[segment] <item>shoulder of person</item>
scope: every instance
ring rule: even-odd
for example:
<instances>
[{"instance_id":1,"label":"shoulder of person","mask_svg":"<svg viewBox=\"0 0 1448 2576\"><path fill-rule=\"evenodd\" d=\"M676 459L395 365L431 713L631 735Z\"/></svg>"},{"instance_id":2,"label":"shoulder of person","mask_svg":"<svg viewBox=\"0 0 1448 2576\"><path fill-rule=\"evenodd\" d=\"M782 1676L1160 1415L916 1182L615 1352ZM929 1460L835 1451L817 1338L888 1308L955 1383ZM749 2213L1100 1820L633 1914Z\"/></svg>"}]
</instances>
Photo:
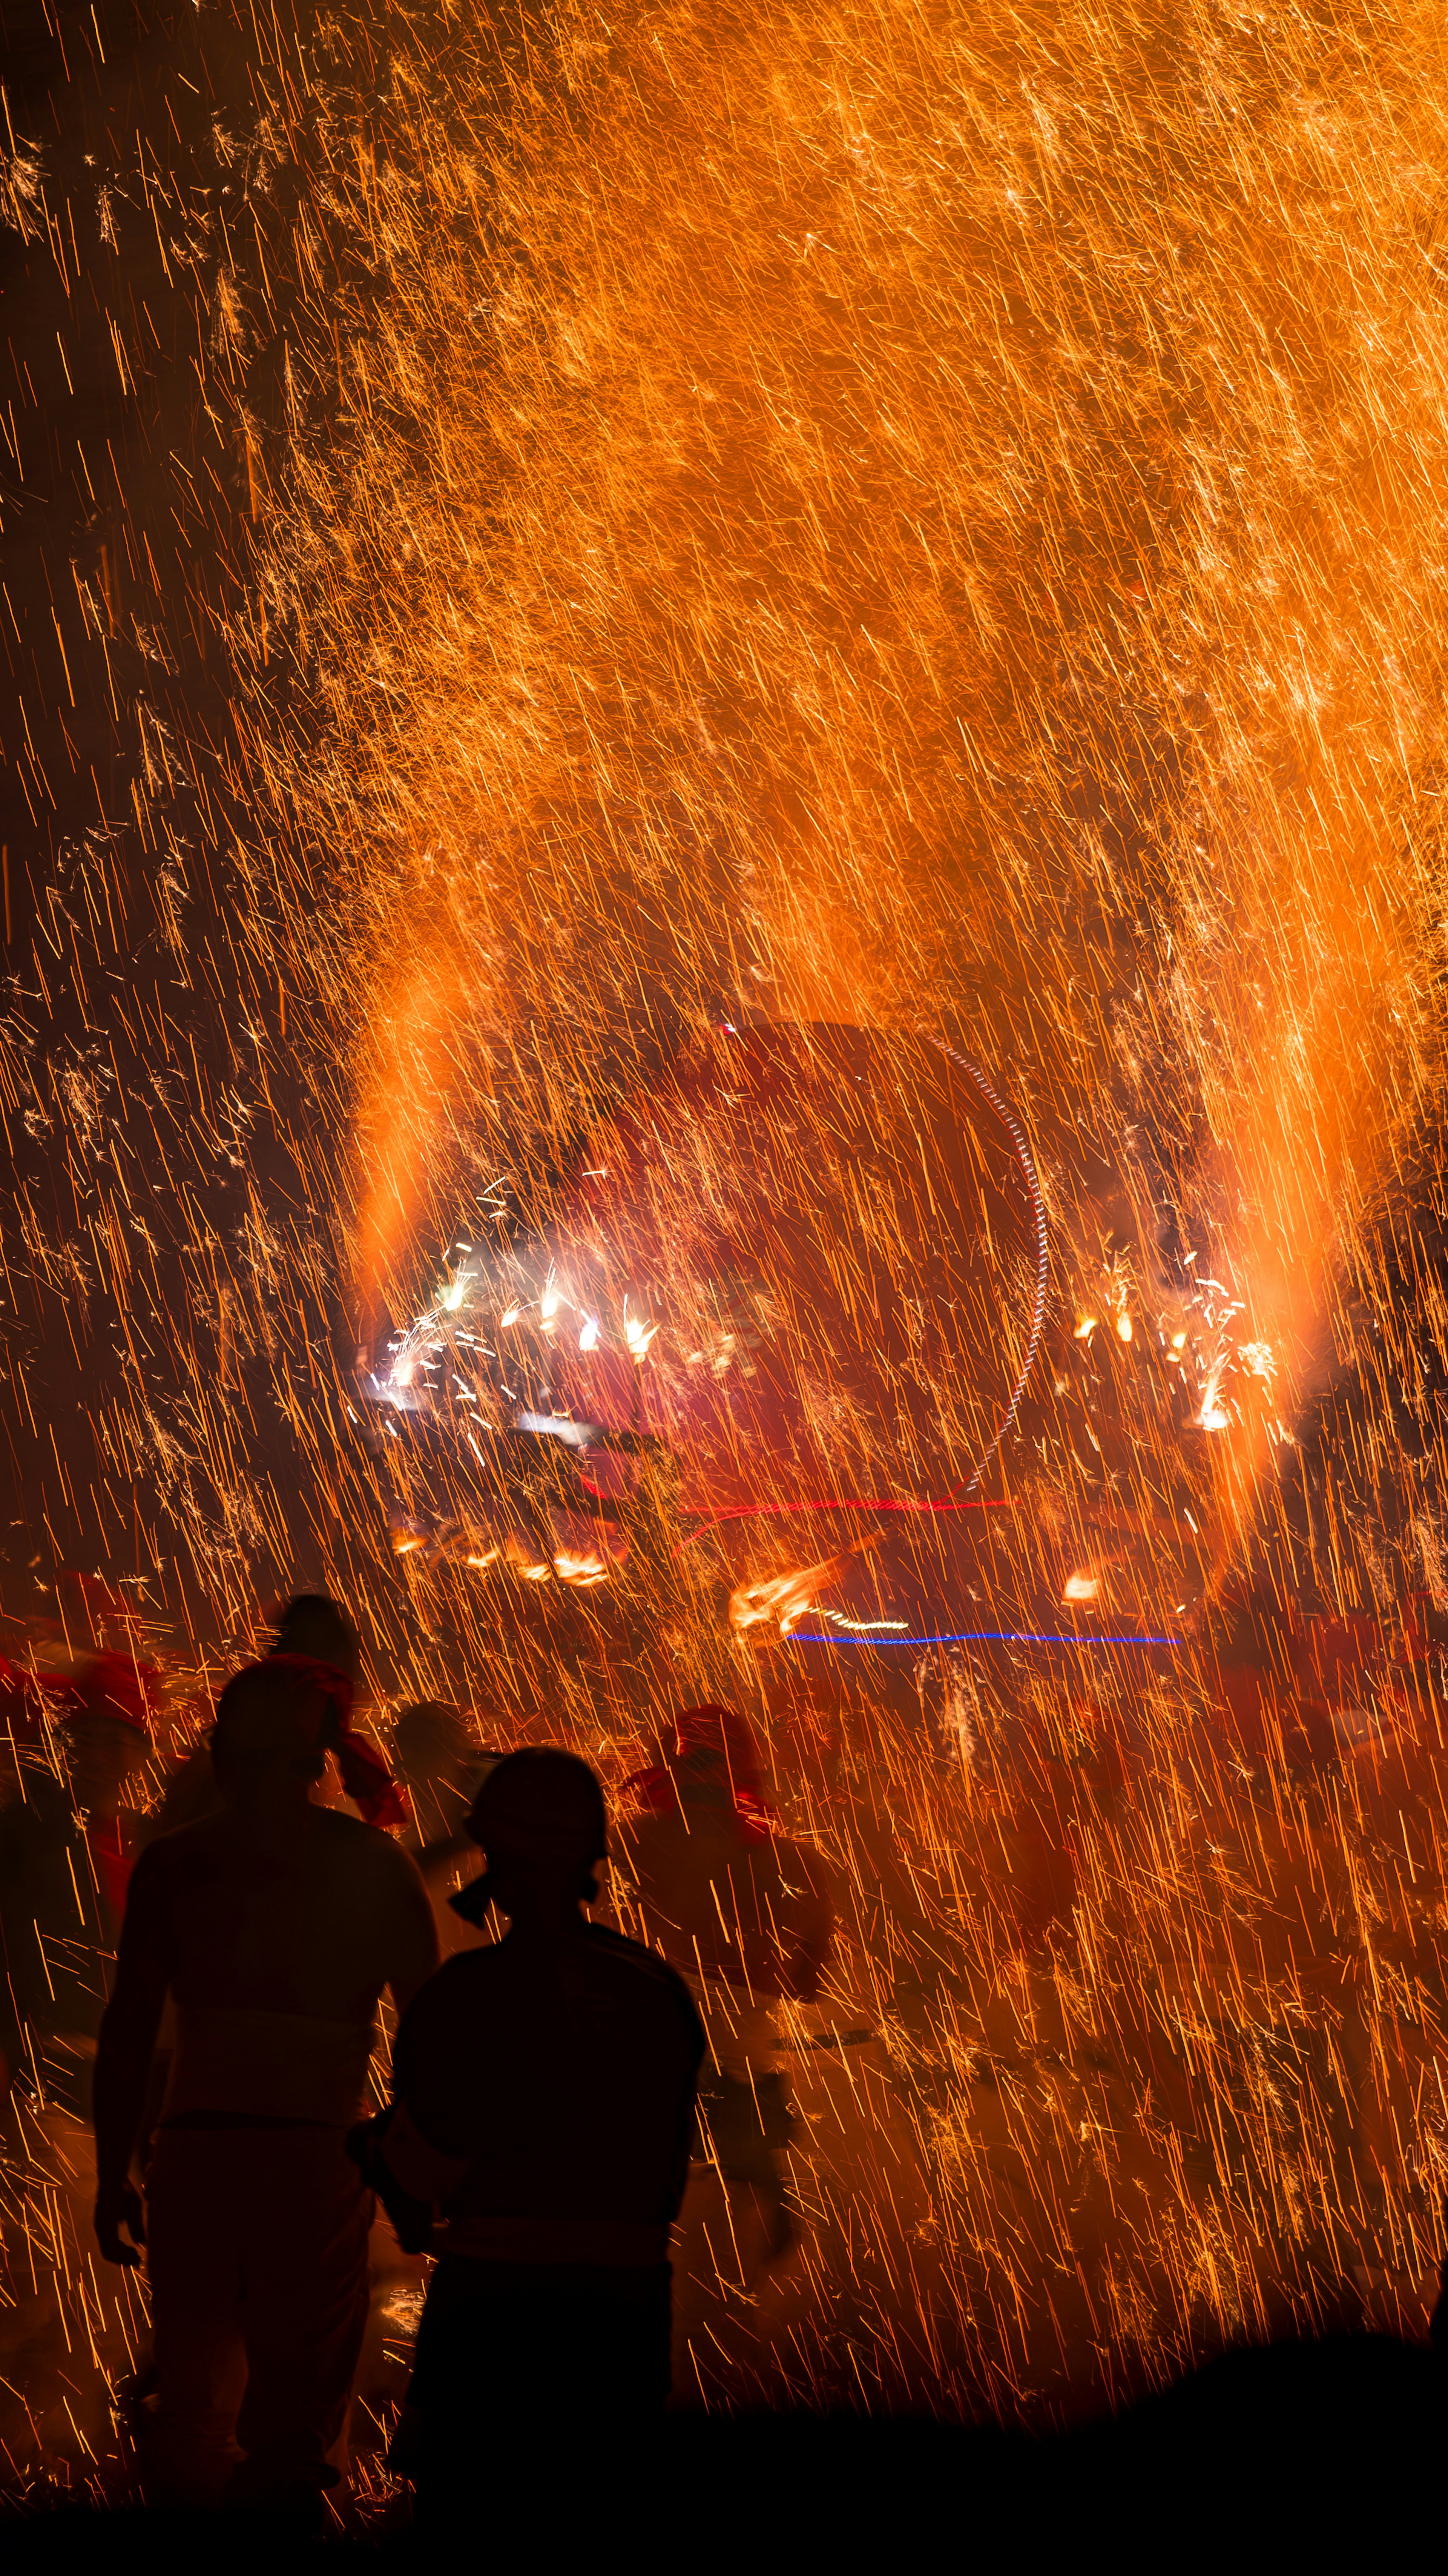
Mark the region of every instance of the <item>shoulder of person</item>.
<instances>
[{"instance_id":1,"label":"shoulder of person","mask_svg":"<svg viewBox=\"0 0 1448 2576\"><path fill-rule=\"evenodd\" d=\"M508 1963L504 1959L505 1944L491 1943L444 1958L407 2005L399 2024L399 2044L405 2032L415 2032L486 2008L489 1992L506 1983Z\"/></svg>"},{"instance_id":2,"label":"shoulder of person","mask_svg":"<svg viewBox=\"0 0 1448 2576\"><path fill-rule=\"evenodd\" d=\"M591 1955L601 1963L605 1960L624 1974L633 1974L642 1981L670 1994L685 2006L691 2019L695 2017L695 2005L686 1981L658 1952L606 1925L590 1923L587 1932Z\"/></svg>"},{"instance_id":3,"label":"shoulder of person","mask_svg":"<svg viewBox=\"0 0 1448 2576\"><path fill-rule=\"evenodd\" d=\"M139 1851L130 1874L127 1895L128 1908L207 1875L216 1846L215 1819L206 1819L152 1835Z\"/></svg>"},{"instance_id":4,"label":"shoulder of person","mask_svg":"<svg viewBox=\"0 0 1448 2576\"><path fill-rule=\"evenodd\" d=\"M231 1822L229 1810L220 1810L185 1822L165 1826L150 1835L136 1864L137 1871L145 1864L149 1875L160 1875L183 1867L194 1858L204 1858L222 1845L228 1837Z\"/></svg>"},{"instance_id":5,"label":"shoulder of person","mask_svg":"<svg viewBox=\"0 0 1448 2576\"><path fill-rule=\"evenodd\" d=\"M8 1878L23 1878L38 1856L53 1846L58 1850L75 1822L72 1801L48 1772L27 1783L24 1797L17 1792L0 1810L0 1872Z\"/></svg>"},{"instance_id":6,"label":"shoulder of person","mask_svg":"<svg viewBox=\"0 0 1448 2576\"><path fill-rule=\"evenodd\" d=\"M313 1811L324 1850L345 1868L349 1878L364 1877L379 1890L397 1893L410 1888L426 1899L425 1883L415 1858L391 1834L340 1809L315 1805Z\"/></svg>"}]
</instances>

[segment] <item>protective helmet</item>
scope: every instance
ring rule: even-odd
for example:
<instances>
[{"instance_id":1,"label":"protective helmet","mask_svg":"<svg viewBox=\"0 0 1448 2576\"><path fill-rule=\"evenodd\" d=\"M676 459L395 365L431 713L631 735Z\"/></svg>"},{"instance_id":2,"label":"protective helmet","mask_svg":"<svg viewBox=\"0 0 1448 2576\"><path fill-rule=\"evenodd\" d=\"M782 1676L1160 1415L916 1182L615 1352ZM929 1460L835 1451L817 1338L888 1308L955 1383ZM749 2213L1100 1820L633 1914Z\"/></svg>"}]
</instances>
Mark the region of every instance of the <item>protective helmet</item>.
<instances>
[{"instance_id":1,"label":"protective helmet","mask_svg":"<svg viewBox=\"0 0 1448 2576\"><path fill-rule=\"evenodd\" d=\"M468 1835L487 1852L491 1868L510 1860L583 1865L607 1855L606 1812L602 1788L588 1764L558 1747L532 1747L512 1752L495 1766L477 1795L468 1822Z\"/></svg>"}]
</instances>

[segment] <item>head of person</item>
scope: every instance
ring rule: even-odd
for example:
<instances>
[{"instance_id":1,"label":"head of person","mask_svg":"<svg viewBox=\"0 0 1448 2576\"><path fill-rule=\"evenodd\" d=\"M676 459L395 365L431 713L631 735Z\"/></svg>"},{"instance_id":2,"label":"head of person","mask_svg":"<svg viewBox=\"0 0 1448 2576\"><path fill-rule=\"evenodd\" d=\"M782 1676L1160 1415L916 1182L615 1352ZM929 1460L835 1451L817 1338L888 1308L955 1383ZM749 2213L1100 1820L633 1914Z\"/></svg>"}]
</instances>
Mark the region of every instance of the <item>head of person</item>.
<instances>
[{"instance_id":1,"label":"head of person","mask_svg":"<svg viewBox=\"0 0 1448 2576\"><path fill-rule=\"evenodd\" d=\"M278 1618L273 1654L304 1657L340 1670L356 1693L360 1678L361 1652L359 1636L342 1607L325 1595L302 1594L287 1601Z\"/></svg>"},{"instance_id":2,"label":"head of person","mask_svg":"<svg viewBox=\"0 0 1448 2576\"><path fill-rule=\"evenodd\" d=\"M736 1804L741 1795L758 1800L763 1798L763 1784L758 1746L748 1722L740 1712L720 1705L703 1704L681 1711L675 1723L675 1752L669 1766L683 1794L692 1795L701 1803Z\"/></svg>"},{"instance_id":3,"label":"head of person","mask_svg":"<svg viewBox=\"0 0 1448 2576\"><path fill-rule=\"evenodd\" d=\"M129 1655L102 1653L88 1658L76 1675L62 1728L73 1794L82 1813L94 1819L114 1817L127 1781L146 1766L154 1750L150 1726L149 1668L139 1667Z\"/></svg>"},{"instance_id":4,"label":"head of person","mask_svg":"<svg viewBox=\"0 0 1448 2576\"><path fill-rule=\"evenodd\" d=\"M346 1700L329 1692L323 1674L267 1659L233 1677L221 1694L210 1747L217 1784L228 1806L255 1812L280 1812L304 1806L326 1767L329 1748L337 1739L346 1715Z\"/></svg>"},{"instance_id":5,"label":"head of person","mask_svg":"<svg viewBox=\"0 0 1448 2576\"><path fill-rule=\"evenodd\" d=\"M398 1773L412 1792L439 1781L453 1786L478 1760L478 1749L460 1712L446 1703L423 1701L408 1704L398 1711L392 1727L392 1750Z\"/></svg>"},{"instance_id":6,"label":"head of person","mask_svg":"<svg viewBox=\"0 0 1448 2576\"><path fill-rule=\"evenodd\" d=\"M557 1747L523 1748L504 1757L489 1774L474 1803L467 1830L486 1855L486 1876L466 1892L473 1921L491 1903L520 1923L577 1920L579 1907L597 1894L597 1864L608 1855L606 1811L601 1784L586 1762Z\"/></svg>"}]
</instances>

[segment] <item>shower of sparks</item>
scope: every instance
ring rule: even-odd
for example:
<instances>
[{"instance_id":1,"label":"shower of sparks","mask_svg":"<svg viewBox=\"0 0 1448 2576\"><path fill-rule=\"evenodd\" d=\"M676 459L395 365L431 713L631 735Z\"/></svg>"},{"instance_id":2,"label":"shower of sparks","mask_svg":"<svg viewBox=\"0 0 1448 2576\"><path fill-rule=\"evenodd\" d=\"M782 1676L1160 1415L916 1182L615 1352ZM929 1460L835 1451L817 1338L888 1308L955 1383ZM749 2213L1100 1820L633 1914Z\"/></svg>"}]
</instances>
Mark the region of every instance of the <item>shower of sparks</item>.
<instances>
[{"instance_id":1,"label":"shower of sparks","mask_svg":"<svg viewBox=\"0 0 1448 2576\"><path fill-rule=\"evenodd\" d=\"M840 1949L821 2006L790 2016L800 2249L775 2275L742 2278L726 2226L681 2259L679 2386L687 2402L898 2405L1046 2423L1161 2380L1221 2343L1359 2314L1421 2332L1448 2172L1442 1738L1448 1603L1448 1201L1441 1178L1448 377L1448 129L1439 12L1060 5L950 13L903 0L657 7L619 24L572 0L526 48L442 0L379 35L356 17L264 38L238 13L253 103L126 146L102 138L67 195L45 130L0 134L0 221L53 279L66 379L94 344L134 431L107 460L76 449L98 517L54 594L0 602L12 673L0 1119L37 1149L3 1225L9 1438L37 1474L36 1564L104 1566L149 1618L177 1751L304 1553L361 1618L380 1728L403 1698L455 1698L490 1738L566 1738L619 1790L683 1697L734 1698L760 1725L786 1824L822 1845L843 1888ZM803 1021L887 1032L903 1070L877 1104L888 1186L913 1173L911 1065L935 1041L978 1059L1027 1128L1052 1223L1054 1290L1039 1362L974 1519L927 1513L974 1454L958 1382L889 1449L816 1338L811 1434L840 1465L825 1530L771 1493L691 1528L667 1457L630 1452L607 1517L581 1487L553 1370L615 1361L631 1406L664 1363L737 1388L783 1330L772 1202L757 1206L755 1265L675 1354L640 1275L607 1302L533 1253L570 1191L608 1181L608 1118L683 1050ZM86 2228L86 2137L40 2084L6 2134L0 2428L16 2474L119 2492L111 2396L146 2348L141 2286L100 2270ZM803 1189L838 1188L853 1229L820 1313L912 1248L812 1093L792 1146ZM887 1509L957 1587L918 1629L863 1596ZM77 719L77 690L113 711L120 751L87 835L50 833ZM0 520L20 527L52 400L15 360L0 429ZM188 371L195 445L157 501L143 392L162 365ZM74 1356L84 1452L31 1395L33 1318ZM416 2281L381 2292L367 2408L400 2395ZM679 1219L751 1174L672 1134ZM181 638L229 674L214 732L187 704ZM29 1604L4 1632L17 1665L75 1645ZM1008 1379L1031 1313L1027 1256L999 1326ZM9 948L23 834L36 926ZM205 882L218 909L220 957L187 928ZM523 1481L497 1462L531 1422Z\"/></svg>"}]
</instances>

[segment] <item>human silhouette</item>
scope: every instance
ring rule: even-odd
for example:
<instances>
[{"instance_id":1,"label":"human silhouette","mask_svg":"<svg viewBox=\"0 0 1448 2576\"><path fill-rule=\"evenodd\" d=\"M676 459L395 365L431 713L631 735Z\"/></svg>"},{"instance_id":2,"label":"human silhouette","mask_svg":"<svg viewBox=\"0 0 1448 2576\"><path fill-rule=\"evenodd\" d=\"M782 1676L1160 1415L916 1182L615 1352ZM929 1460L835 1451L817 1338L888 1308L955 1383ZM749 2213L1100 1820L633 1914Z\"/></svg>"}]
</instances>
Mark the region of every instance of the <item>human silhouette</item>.
<instances>
[{"instance_id":1,"label":"human silhouette","mask_svg":"<svg viewBox=\"0 0 1448 2576\"><path fill-rule=\"evenodd\" d=\"M748 1723L738 1711L706 1704L679 1715L673 1756L627 1785L634 1795L620 1827L621 1854L632 1870L645 1934L687 1979L704 2015L710 2058L698 2094L719 2173L752 2201L762 2223L766 2256L782 2255L793 2235L778 2161L793 2126L778 2067L780 2001L813 1999L829 1951L833 1917L832 1876L818 1851L777 1832L763 1788L758 1751Z\"/></svg>"},{"instance_id":2,"label":"human silhouette","mask_svg":"<svg viewBox=\"0 0 1448 2576\"><path fill-rule=\"evenodd\" d=\"M50 2098L77 2117L89 2117L92 2060L133 1860L144 1830L140 1809L126 1801L154 1756L147 1671L130 1656L100 1652L83 1658L74 1676L53 1678L56 1760L45 1759L44 1720L37 1717L32 1760L17 1752L0 1798L0 1920L5 1974L0 1993L0 2046L7 2084L17 2079L32 2097Z\"/></svg>"},{"instance_id":3,"label":"human silhouette","mask_svg":"<svg viewBox=\"0 0 1448 2576\"><path fill-rule=\"evenodd\" d=\"M564 2459L604 2433L634 2440L661 2411L669 2386L670 2232L687 2180L695 2080L704 2038L686 1985L656 1954L584 1917L606 1849L604 1797L589 1767L565 1751L534 1747L505 1756L479 1791L469 1828L486 1855L486 1873L454 1901L478 1920L490 1906L510 1924L504 1939L449 1960L404 2014L394 2050L394 2109L354 2140L407 2242L431 2242L439 2257L421 2324L397 2464L417 2481L419 2522L441 2524L479 2508L483 2467L493 2490L545 2441Z\"/></svg>"},{"instance_id":4,"label":"human silhouette","mask_svg":"<svg viewBox=\"0 0 1448 2576\"><path fill-rule=\"evenodd\" d=\"M431 1909L415 1865L383 1832L310 1800L331 1748L348 1760L348 1684L334 1667L284 1653L247 1669L222 1692L212 1749L222 1812L151 1842L133 1870L114 1992L102 2026L96 2072L97 2236L106 2260L134 2265L147 2238L158 2388L151 2492L168 2500L230 2499L307 2507L338 2474L326 2458L342 2431L367 2304L367 2239L373 2204L343 2146L365 2088L381 1989L404 2008L438 1959ZM176 2000L176 2040L142 2207L129 2171L166 1992Z\"/></svg>"},{"instance_id":5,"label":"human silhouette","mask_svg":"<svg viewBox=\"0 0 1448 2576\"><path fill-rule=\"evenodd\" d=\"M287 1600L279 1615L270 1657L299 1656L327 1665L347 1683L349 1706L359 1697L362 1652L356 1629L344 1609L327 1595L302 1593ZM391 1826L405 1821L405 1808L376 1750L350 1733L331 1748L338 1757L344 1788L369 1823ZM211 1758L211 1737L209 1731L172 1775L160 1810L159 1829L168 1833L219 1811L222 1802Z\"/></svg>"}]
</instances>

